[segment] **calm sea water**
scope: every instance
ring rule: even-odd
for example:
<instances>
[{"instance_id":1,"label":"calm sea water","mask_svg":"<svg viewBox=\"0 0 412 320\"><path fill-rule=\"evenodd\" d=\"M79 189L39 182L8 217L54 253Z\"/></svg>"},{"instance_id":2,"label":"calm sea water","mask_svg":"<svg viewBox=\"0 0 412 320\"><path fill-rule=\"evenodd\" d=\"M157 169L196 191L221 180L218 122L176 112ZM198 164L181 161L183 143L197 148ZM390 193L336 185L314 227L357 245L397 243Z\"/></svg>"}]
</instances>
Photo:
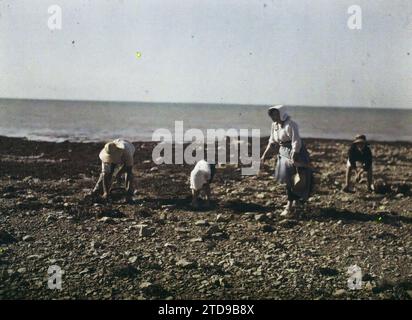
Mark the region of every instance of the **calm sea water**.
<instances>
[{"instance_id":1,"label":"calm sea water","mask_svg":"<svg viewBox=\"0 0 412 320\"><path fill-rule=\"evenodd\" d=\"M156 129L165 128L174 133L175 120L183 120L184 129L197 128L205 132L206 129L227 129L231 128L260 129L262 136L268 135L271 123L267 115L267 106L200 104L152 103L107 102L30 100L15 100L5 99L0 101L0 135L19 137L26 137L33 140L62 141L104 141L118 137L123 137L133 141L149 141ZM350 139L358 133L365 133L370 140L397 141L412 141L412 110L356 108L310 107L288 107L288 112L299 125L302 137Z\"/></svg>"}]
</instances>

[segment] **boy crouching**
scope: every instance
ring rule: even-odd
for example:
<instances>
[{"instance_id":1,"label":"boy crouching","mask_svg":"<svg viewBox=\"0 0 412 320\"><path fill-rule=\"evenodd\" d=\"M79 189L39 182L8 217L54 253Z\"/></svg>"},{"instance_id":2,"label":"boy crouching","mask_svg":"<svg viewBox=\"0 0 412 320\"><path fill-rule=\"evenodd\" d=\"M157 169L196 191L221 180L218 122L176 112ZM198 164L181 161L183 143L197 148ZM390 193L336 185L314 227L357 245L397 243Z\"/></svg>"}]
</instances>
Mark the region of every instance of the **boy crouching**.
<instances>
[{"instance_id":1,"label":"boy crouching","mask_svg":"<svg viewBox=\"0 0 412 320\"><path fill-rule=\"evenodd\" d=\"M103 192L102 199L108 199L109 197L116 167L119 167L118 176L125 174L126 201L131 202L134 189L133 180L133 175L132 168L133 170L135 148L133 144L126 140L120 139L113 140L114 141L107 143L101 151L99 157L102 163L102 171L98 181L95 186L92 192L93 196L97 194L102 190Z\"/></svg>"},{"instance_id":2,"label":"boy crouching","mask_svg":"<svg viewBox=\"0 0 412 320\"><path fill-rule=\"evenodd\" d=\"M204 160L200 160L195 166L191 173L190 178L190 187L192 191L192 206L198 209L199 205L198 201L201 191L204 191L206 198L206 206L210 206L210 194L211 192L210 187L210 183L212 182L215 172L216 164L210 164Z\"/></svg>"},{"instance_id":3,"label":"boy crouching","mask_svg":"<svg viewBox=\"0 0 412 320\"><path fill-rule=\"evenodd\" d=\"M345 185L343 189L344 192L351 192L351 180L352 172L357 170L356 164L359 163L361 167L356 176L355 181L360 182L362 174L366 171L367 177L368 191L373 191L372 166L372 153L370 149L369 145L366 139L365 135L359 135L355 137L355 138L348 152L347 168L346 170Z\"/></svg>"}]
</instances>

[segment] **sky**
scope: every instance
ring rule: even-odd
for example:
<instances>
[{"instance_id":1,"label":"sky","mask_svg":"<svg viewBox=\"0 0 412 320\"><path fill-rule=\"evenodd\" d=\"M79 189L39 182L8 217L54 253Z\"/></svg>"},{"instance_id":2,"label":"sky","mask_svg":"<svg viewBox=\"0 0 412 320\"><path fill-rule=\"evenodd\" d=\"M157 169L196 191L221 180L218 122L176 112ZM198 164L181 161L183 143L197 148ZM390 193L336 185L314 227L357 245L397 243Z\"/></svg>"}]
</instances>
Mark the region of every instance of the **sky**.
<instances>
[{"instance_id":1,"label":"sky","mask_svg":"<svg viewBox=\"0 0 412 320\"><path fill-rule=\"evenodd\" d=\"M396 108L412 108L412 0L163 0L0 0L0 97L9 98L178 102L308 105ZM351 30L346 23L351 16L347 9L352 5L358 5L362 10L362 29ZM50 30L47 23L51 15L47 10L53 4L62 8L62 29Z\"/></svg>"}]
</instances>

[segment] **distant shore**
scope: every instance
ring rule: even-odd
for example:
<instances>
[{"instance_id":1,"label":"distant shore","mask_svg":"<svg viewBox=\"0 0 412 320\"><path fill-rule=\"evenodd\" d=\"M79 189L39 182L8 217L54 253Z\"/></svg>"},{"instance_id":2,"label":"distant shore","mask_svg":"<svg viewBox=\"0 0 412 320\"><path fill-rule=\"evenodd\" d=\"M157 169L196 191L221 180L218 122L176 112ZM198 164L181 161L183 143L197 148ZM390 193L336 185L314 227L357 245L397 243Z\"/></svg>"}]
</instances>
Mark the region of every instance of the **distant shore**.
<instances>
[{"instance_id":1,"label":"distant shore","mask_svg":"<svg viewBox=\"0 0 412 320\"><path fill-rule=\"evenodd\" d=\"M0 175L13 174L20 176L31 169L33 175L39 175L38 170L43 170L44 165L57 167L49 174L62 174L66 176L88 170L96 171L99 167L99 163L98 154L105 142L71 142L67 141L61 142L37 141L19 138L0 136L0 159L2 162L2 169ZM346 156L346 150L351 144L351 140L335 139L309 138L303 138L309 149L315 151L311 156L313 161L317 162L330 161L336 165L344 163ZM139 168L148 169L155 165L152 160L151 150L160 142L152 141L133 141L136 148L135 159L135 167L138 171ZM378 157L390 158L393 153L397 154L401 151L397 148L407 151L412 149L412 142L394 141L383 142L379 141L370 141L373 153L377 147ZM335 153L327 152L321 157L315 150L319 148L325 148L325 150L335 149ZM262 137L260 140L260 149L262 153L268 142L268 137ZM174 165L161 165L167 166L173 170ZM190 168L190 165L185 164L184 167ZM184 143L185 148L189 143Z\"/></svg>"},{"instance_id":2,"label":"distant shore","mask_svg":"<svg viewBox=\"0 0 412 320\"><path fill-rule=\"evenodd\" d=\"M40 163L46 159L53 161L60 161L65 168L69 167L76 171L89 169L99 163L98 154L106 141L96 142L71 142L67 140L62 142L38 141L12 137L0 136L0 156L3 162L14 164L13 157L17 157L17 163L29 162L33 164ZM154 141L133 141L136 147L136 151L135 155L137 167L155 165L152 163L151 150L160 142ZM308 138L303 138L309 149L319 147L316 145L340 145L349 147L351 141L342 139ZM385 142L379 141L368 141L373 146L384 146L390 148L401 148L412 149L412 142L396 141L389 141ZM270 137L262 137L260 140L260 148L262 153ZM328 153L327 158L333 160L334 155ZM6 167L3 167L1 174L6 174ZM341 155L343 150L339 150L339 158L343 158ZM188 142L183 145L187 146ZM344 162L344 159L339 160Z\"/></svg>"},{"instance_id":3,"label":"distant shore","mask_svg":"<svg viewBox=\"0 0 412 320\"><path fill-rule=\"evenodd\" d=\"M10 136L0 135L0 140L4 140L11 139L21 140L36 143L54 143L58 144L63 143L71 143L75 144L79 143L92 144L97 144L106 143L107 141L103 139L101 140L95 140L91 141L86 139L83 141L79 141L68 139L60 141L54 141L39 139L30 139L26 137L20 136ZM406 145L412 145L412 142L403 140L384 140L368 139L368 143L387 144L392 144L390 145L396 144L408 146ZM334 141L339 142L344 142L351 143L351 139L334 138L310 137L301 136L304 141L313 141L317 140L326 142L330 142ZM134 139L130 139L131 142L136 143L157 143L161 141L144 140ZM269 136L265 135L259 138L263 141L267 141L269 138ZM185 142L186 145L189 142Z\"/></svg>"}]
</instances>

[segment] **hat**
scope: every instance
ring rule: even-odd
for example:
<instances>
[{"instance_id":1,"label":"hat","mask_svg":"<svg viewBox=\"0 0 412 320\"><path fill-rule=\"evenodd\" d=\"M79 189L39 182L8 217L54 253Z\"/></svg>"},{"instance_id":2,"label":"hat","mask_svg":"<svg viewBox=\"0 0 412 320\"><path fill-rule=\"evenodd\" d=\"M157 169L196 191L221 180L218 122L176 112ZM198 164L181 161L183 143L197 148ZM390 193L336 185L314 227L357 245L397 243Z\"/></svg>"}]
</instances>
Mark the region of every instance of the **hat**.
<instances>
[{"instance_id":1,"label":"hat","mask_svg":"<svg viewBox=\"0 0 412 320\"><path fill-rule=\"evenodd\" d=\"M128 141L120 139L115 139L113 142L118 149L122 149L122 150L126 148L125 142L126 144Z\"/></svg>"},{"instance_id":2,"label":"hat","mask_svg":"<svg viewBox=\"0 0 412 320\"><path fill-rule=\"evenodd\" d=\"M124 144L120 144L119 141L114 141L106 143L104 147L100 153L99 156L102 161L108 163L117 163L121 157L122 155L122 149L124 149Z\"/></svg>"},{"instance_id":3,"label":"hat","mask_svg":"<svg viewBox=\"0 0 412 320\"><path fill-rule=\"evenodd\" d=\"M286 107L283 105L277 105L270 107L268 110L268 114L270 114L273 110L277 110L279 113L280 119L281 121L285 121L289 116L286 112Z\"/></svg>"},{"instance_id":4,"label":"hat","mask_svg":"<svg viewBox=\"0 0 412 320\"><path fill-rule=\"evenodd\" d=\"M353 142L354 144L361 143L366 143L366 136L364 135L357 135L354 140Z\"/></svg>"}]
</instances>

